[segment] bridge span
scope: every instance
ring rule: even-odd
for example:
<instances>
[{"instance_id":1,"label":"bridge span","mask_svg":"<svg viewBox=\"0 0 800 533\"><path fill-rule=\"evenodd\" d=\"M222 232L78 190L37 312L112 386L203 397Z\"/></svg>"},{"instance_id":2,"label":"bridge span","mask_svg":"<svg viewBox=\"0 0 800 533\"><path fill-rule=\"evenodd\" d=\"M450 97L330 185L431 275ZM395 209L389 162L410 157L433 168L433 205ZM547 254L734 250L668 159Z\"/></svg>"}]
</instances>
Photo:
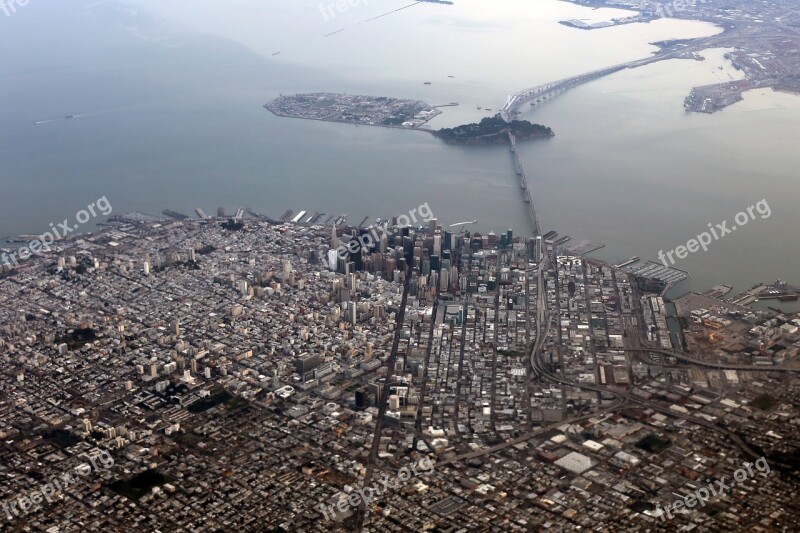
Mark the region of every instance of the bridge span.
<instances>
[{"instance_id":1,"label":"bridge span","mask_svg":"<svg viewBox=\"0 0 800 533\"><path fill-rule=\"evenodd\" d=\"M628 68L633 68L664 59L661 55L612 66L544 84L523 90L511 96L500 111L501 117L508 122L520 114L520 108L526 103L530 103L533 107L568 90L588 82Z\"/></svg>"},{"instance_id":2,"label":"bridge span","mask_svg":"<svg viewBox=\"0 0 800 533\"><path fill-rule=\"evenodd\" d=\"M519 178L520 187L522 191L524 201L533 226L534 236L541 235L538 217L527 180L524 167L521 159L517 150L517 143L515 135L510 130L508 132L510 147L510 151L514 160L516 173Z\"/></svg>"}]
</instances>

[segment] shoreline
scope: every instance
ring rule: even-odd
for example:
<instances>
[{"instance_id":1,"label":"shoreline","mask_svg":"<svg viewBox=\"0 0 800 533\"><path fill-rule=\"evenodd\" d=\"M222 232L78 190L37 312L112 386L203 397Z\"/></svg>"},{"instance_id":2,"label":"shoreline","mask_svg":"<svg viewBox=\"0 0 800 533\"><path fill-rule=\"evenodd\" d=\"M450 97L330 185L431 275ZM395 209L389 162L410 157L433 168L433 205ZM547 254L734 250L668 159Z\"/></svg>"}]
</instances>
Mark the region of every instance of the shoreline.
<instances>
[{"instance_id":1,"label":"shoreline","mask_svg":"<svg viewBox=\"0 0 800 533\"><path fill-rule=\"evenodd\" d=\"M306 117L291 115L280 113L269 107L269 104L264 104L263 107L274 115L278 117L322 122L337 123L353 125L357 127L363 126L396 129L406 131L423 131L431 134L435 134L435 130L419 127L408 127L379 124L359 123L351 121L336 119L317 118L311 117ZM442 114L442 111L431 117L431 119L440 114ZM442 107L440 106L432 106L435 107Z\"/></svg>"}]
</instances>

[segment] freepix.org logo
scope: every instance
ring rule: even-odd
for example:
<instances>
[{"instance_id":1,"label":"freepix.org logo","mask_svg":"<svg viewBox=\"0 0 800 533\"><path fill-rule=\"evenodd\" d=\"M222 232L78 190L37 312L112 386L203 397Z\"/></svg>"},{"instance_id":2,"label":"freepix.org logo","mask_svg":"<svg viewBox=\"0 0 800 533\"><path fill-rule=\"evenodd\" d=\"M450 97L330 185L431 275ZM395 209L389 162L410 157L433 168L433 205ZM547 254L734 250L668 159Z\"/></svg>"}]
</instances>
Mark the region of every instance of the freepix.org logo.
<instances>
[{"instance_id":1,"label":"freepix.org logo","mask_svg":"<svg viewBox=\"0 0 800 533\"><path fill-rule=\"evenodd\" d=\"M8 18L16 13L18 8L21 8L27 6L31 0L0 0L0 11L4 13Z\"/></svg>"},{"instance_id":2,"label":"freepix.org logo","mask_svg":"<svg viewBox=\"0 0 800 533\"><path fill-rule=\"evenodd\" d=\"M100 215L105 216L109 215L113 209L107 198L103 196L75 214L76 224L71 225L68 218L58 224L50 223L50 230L42 234L38 238L31 241L10 254L4 253L0 256L0 267L4 264L12 265L18 265L20 260L25 260L44 251L49 253L51 244L77 230L83 224Z\"/></svg>"},{"instance_id":3,"label":"freepix.org logo","mask_svg":"<svg viewBox=\"0 0 800 533\"><path fill-rule=\"evenodd\" d=\"M389 223L388 221L376 226L373 224L366 228L367 231L359 237L339 246L337 252L339 259L346 260L350 254L355 254L362 249L367 249L380 242L383 235L390 236ZM427 202L409 211L408 215L403 214L397 217L397 227L409 226L423 222L427 222L434 218L430 207ZM418 214L422 220L417 219ZM379 230L382 235L377 235Z\"/></svg>"},{"instance_id":4,"label":"freepix.org logo","mask_svg":"<svg viewBox=\"0 0 800 533\"><path fill-rule=\"evenodd\" d=\"M759 214L761 219L769 218L772 212L765 198L760 201L735 215L734 220L735 224L728 226L728 221L724 220L716 225L707 224L709 231L705 231L697 235L696 239L690 239L685 245L680 245L669 251L659 250L658 257L666 268L676 263L673 254L679 259L685 259L689 253L693 253L702 248L703 251L707 251L710 244L714 241L718 240L728 234L732 233L752 220L756 220L756 212Z\"/></svg>"},{"instance_id":5,"label":"freepix.org logo","mask_svg":"<svg viewBox=\"0 0 800 533\"><path fill-rule=\"evenodd\" d=\"M371 502L381 496L397 490L403 483L409 480L414 476L431 473L434 468L434 463L429 457L423 457L419 461L403 467L399 470L396 477L390 478L385 476L380 481L381 485L359 489L347 494L340 492L334 498L335 504L331 505L320 504L316 507L323 515L325 520L332 520L341 521L349 509L358 507L362 505L369 506Z\"/></svg>"},{"instance_id":6,"label":"freepix.org logo","mask_svg":"<svg viewBox=\"0 0 800 533\"><path fill-rule=\"evenodd\" d=\"M46 483L41 485L25 494L18 495L15 499L2 503L2 509L7 519L12 520L26 515L33 509L44 502L51 503L53 499L62 493L70 490L71 485L78 484L81 479L88 477L91 473L109 469L114 466L114 459L107 451L102 450L98 456L92 455L86 457L90 463L83 463L57 477L53 477Z\"/></svg>"},{"instance_id":7,"label":"freepix.org logo","mask_svg":"<svg viewBox=\"0 0 800 533\"><path fill-rule=\"evenodd\" d=\"M341 14L353 7L363 4L365 6L369 5L369 0L336 0L335 2L327 3L319 3L319 9L325 21L335 18L337 13Z\"/></svg>"}]
</instances>

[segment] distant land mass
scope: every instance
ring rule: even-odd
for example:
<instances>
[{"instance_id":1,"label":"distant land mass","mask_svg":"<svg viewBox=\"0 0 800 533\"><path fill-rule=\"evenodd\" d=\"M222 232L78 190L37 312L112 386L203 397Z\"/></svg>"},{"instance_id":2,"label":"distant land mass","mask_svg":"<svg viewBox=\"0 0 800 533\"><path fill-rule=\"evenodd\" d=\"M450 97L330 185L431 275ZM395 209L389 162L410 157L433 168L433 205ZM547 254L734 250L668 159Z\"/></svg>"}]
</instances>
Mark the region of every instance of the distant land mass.
<instances>
[{"instance_id":1,"label":"distant land mass","mask_svg":"<svg viewBox=\"0 0 800 533\"><path fill-rule=\"evenodd\" d=\"M486 117L478 123L472 123L451 128L443 128L433 133L449 144L497 144L507 142L507 132L513 133L518 140L522 140L554 136L554 132L547 126L532 123L526 120L513 120L509 122L504 121L501 116L498 114L492 117Z\"/></svg>"}]
</instances>

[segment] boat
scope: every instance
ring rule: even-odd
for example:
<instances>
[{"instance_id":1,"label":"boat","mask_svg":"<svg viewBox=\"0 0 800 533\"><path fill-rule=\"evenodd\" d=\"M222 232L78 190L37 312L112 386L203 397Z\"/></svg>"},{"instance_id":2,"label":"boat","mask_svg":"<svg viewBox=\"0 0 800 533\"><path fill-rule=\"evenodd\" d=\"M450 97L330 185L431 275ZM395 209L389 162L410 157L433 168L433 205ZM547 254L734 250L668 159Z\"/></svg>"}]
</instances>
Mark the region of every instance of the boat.
<instances>
[{"instance_id":1,"label":"boat","mask_svg":"<svg viewBox=\"0 0 800 533\"><path fill-rule=\"evenodd\" d=\"M477 110L482 110L482 107L481 106L477 106Z\"/></svg>"},{"instance_id":2,"label":"boat","mask_svg":"<svg viewBox=\"0 0 800 533\"><path fill-rule=\"evenodd\" d=\"M449 105L453 106L457 106L460 104L456 101L451 101L450 103L449 101Z\"/></svg>"},{"instance_id":3,"label":"boat","mask_svg":"<svg viewBox=\"0 0 800 533\"><path fill-rule=\"evenodd\" d=\"M63 118L67 119L71 119L76 117L73 115L68 115Z\"/></svg>"},{"instance_id":4,"label":"boat","mask_svg":"<svg viewBox=\"0 0 800 533\"><path fill-rule=\"evenodd\" d=\"M424 82L424 85L431 85L432 83L428 81Z\"/></svg>"}]
</instances>

